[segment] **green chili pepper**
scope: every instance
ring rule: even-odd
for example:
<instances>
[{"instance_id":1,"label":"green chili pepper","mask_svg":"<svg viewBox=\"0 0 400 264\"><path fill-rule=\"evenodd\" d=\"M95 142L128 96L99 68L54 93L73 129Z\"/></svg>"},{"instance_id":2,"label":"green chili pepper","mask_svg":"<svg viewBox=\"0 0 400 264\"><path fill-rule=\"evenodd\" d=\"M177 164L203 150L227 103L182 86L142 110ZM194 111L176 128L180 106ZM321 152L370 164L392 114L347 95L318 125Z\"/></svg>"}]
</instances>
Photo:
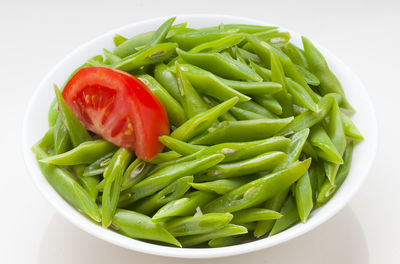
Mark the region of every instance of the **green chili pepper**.
<instances>
[{"instance_id":1,"label":"green chili pepper","mask_svg":"<svg viewBox=\"0 0 400 264\"><path fill-rule=\"evenodd\" d=\"M142 81L152 92L160 101L164 107L167 113L169 121L175 126L179 126L186 121L186 116L184 111L181 105L151 76L146 74L141 75L137 75L138 79Z\"/></svg>"},{"instance_id":2,"label":"green chili pepper","mask_svg":"<svg viewBox=\"0 0 400 264\"><path fill-rule=\"evenodd\" d=\"M354 146L353 142L350 142L346 147L346 149L343 155L343 157L344 163L339 167L335 181L334 185L327 179L320 188L317 199L317 206L319 207L323 204L330 200L343 183L347 176L350 170L351 163L353 150L353 146Z\"/></svg>"},{"instance_id":3,"label":"green chili pepper","mask_svg":"<svg viewBox=\"0 0 400 264\"><path fill-rule=\"evenodd\" d=\"M178 163L163 168L157 171L129 189L126 192L130 193L130 196L126 200L120 201L121 205L126 205L145 197L151 195L165 187L173 181L186 175L192 175L202 171L217 164L223 160L224 156L225 155L219 154L209 156L200 158L196 160Z\"/></svg>"},{"instance_id":4,"label":"green chili pepper","mask_svg":"<svg viewBox=\"0 0 400 264\"><path fill-rule=\"evenodd\" d=\"M326 117L330 110L335 99L335 94L326 94L320 101L317 105L317 111L315 112L311 111L307 111L295 117L292 122L282 129L279 133L283 135L290 133L296 132L308 127L311 127Z\"/></svg>"},{"instance_id":5,"label":"green chili pepper","mask_svg":"<svg viewBox=\"0 0 400 264\"><path fill-rule=\"evenodd\" d=\"M282 107L278 101L271 95L266 94L264 95L254 95L253 98L255 102L273 113L277 115L281 115L282 113Z\"/></svg>"},{"instance_id":6,"label":"green chili pepper","mask_svg":"<svg viewBox=\"0 0 400 264\"><path fill-rule=\"evenodd\" d=\"M201 207L217 197L217 195L213 193L198 191L189 194L182 198L168 203L162 207L154 214L153 219L155 221L161 221L170 217L177 216L189 216L194 214L197 208L201 208Z\"/></svg>"},{"instance_id":7,"label":"green chili pepper","mask_svg":"<svg viewBox=\"0 0 400 264\"><path fill-rule=\"evenodd\" d=\"M116 211L119 198L120 194L120 190L122 182L122 178L125 170L127 167L132 156L131 152L124 148L120 148L113 156L107 169L104 173L105 182L102 197L102 223L103 227L107 227L111 224L114 215Z\"/></svg>"},{"instance_id":8,"label":"green chili pepper","mask_svg":"<svg viewBox=\"0 0 400 264\"><path fill-rule=\"evenodd\" d=\"M218 180L199 183L192 183L191 186L195 189L200 191L209 192L214 192L220 195L222 195L231 191L237 188L250 181L251 181L252 177L244 176L245 177L240 177L229 179L224 179Z\"/></svg>"},{"instance_id":9,"label":"green chili pepper","mask_svg":"<svg viewBox=\"0 0 400 264\"><path fill-rule=\"evenodd\" d=\"M306 222L307 218L313 207L313 197L312 188L310 180L309 174L306 172L297 182L295 185L295 197L298 213L301 221L304 223Z\"/></svg>"},{"instance_id":10,"label":"green chili pepper","mask_svg":"<svg viewBox=\"0 0 400 264\"><path fill-rule=\"evenodd\" d=\"M141 239L145 239L164 242L181 247L181 244L164 228L160 224L152 222L151 218L145 215L131 211L121 209L117 209L115 214L113 218L113 227L119 232L129 237L134 238Z\"/></svg>"},{"instance_id":11,"label":"green chili pepper","mask_svg":"<svg viewBox=\"0 0 400 264\"><path fill-rule=\"evenodd\" d=\"M103 156L98 159L85 168L85 169L81 175L85 177L92 176L103 174L111 159L114 154L114 152L110 152Z\"/></svg>"},{"instance_id":12,"label":"green chili pepper","mask_svg":"<svg viewBox=\"0 0 400 264\"><path fill-rule=\"evenodd\" d=\"M113 41L117 48L119 46L127 40L128 39L118 34L116 34L113 39Z\"/></svg>"},{"instance_id":13,"label":"green chili pepper","mask_svg":"<svg viewBox=\"0 0 400 264\"><path fill-rule=\"evenodd\" d=\"M132 208L137 212L143 213L147 215L152 214L158 209L169 202L180 198L187 192L192 185L189 184L193 182L193 176L187 176L178 179L157 193L149 197L142 199L138 203L134 204Z\"/></svg>"},{"instance_id":14,"label":"green chili pepper","mask_svg":"<svg viewBox=\"0 0 400 264\"><path fill-rule=\"evenodd\" d=\"M326 132L323 128L323 127L318 124L315 124L311 129L310 138L310 142L312 146L316 147L316 151L318 156L327 161L335 163L343 163L343 161L341 155L338 151L334 145Z\"/></svg>"},{"instance_id":15,"label":"green chili pepper","mask_svg":"<svg viewBox=\"0 0 400 264\"><path fill-rule=\"evenodd\" d=\"M142 180L147 176L148 176L151 169L152 169L152 165L138 158L133 162L132 162L126 170L123 176L121 188L123 191L128 189L130 188Z\"/></svg>"},{"instance_id":16,"label":"green chili pepper","mask_svg":"<svg viewBox=\"0 0 400 264\"><path fill-rule=\"evenodd\" d=\"M57 100L55 99L53 99L53 100L48 111L48 123L49 127L51 127L55 125L58 118L59 113L58 110Z\"/></svg>"},{"instance_id":17,"label":"green chili pepper","mask_svg":"<svg viewBox=\"0 0 400 264\"><path fill-rule=\"evenodd\" d=\"M244 38L244 34L232 34L232 35L219 39L201 44L193 48L188 52L191 53L198 53L205 52L212 53L221 52L221 51L236 45L241 42Z\"/></svg>"},{"instance_id":18,"label":"green chili pepper","mask_svg":"<svg viewBox=\"0 0 400 264\"><path fill-rule=\"evenodd\" d=\"M273 197L273 196L286 189L305 173L311 163L311 159L300 162L296 162L278 171L260 178L238 188L217 199L205 206L204 211L207 212L233 212L252 207L252 206L257 205ZM229 203L229 207L225 206Z\"/></svg>"},{"instance_id":19,"label":"green chili pepper","mask_svg":"<svg viewBox=\"0 0 400 264\"><path fill-rule=\"evenodd\" d=\"M290 194L282 207L282 208L280 212L282 215L282 217L276 221L269 234L269 236L272 236L284 230L285 230L296 223L300 220L296 206L296 202L294 198L293 198Z\"/></svg>"},{"instance_id":20,"label":"green chili pepper","mask_svg":"<svg viewBox=\"0 0 400 264\"><path fill-rule=\"evenodd\" d=\"M364 139L360 132L353 122L352 121L345 113L341 112L340 111L341 118L343 122L343 126L346 136L347 136L356 140L362 140Z\"/></svg>"},{"instance_id":21,"label":"green chili pepper","mask_svg":"<svg viewBox=\"0 0 400 264\"><path fill-rule=\"evenodd\" d=\"M345 95L343 90L342 90L335 77L329 68L328 64L323 56L316 48L306 37L302 36L302 40L304 48L304 52L308 63L309 69L320 81L320 86L319 84L318 89L322 96L331 93L336 93L341 95L343 101L342 106L347 106L346 108L352 109L352 108L345 99Z\"/></svg>"},{"instance_id":22,"label":"green chili pepper","mask_svg":"<svg viewBox=\"0 0 400 264\"><path fill-rule=\"evenodd\" d=\"M215 74L221 77L236 80L245 80L260 81L263 79L261 77L245 64L219 53L203 53L193 54L189 53L177 48L177 52L180 57L185 61L198 67L202 68Z\"/></svg>"},{"instance_id":23,"label":"green chili pepper","mask_svg":"<svg viewBox=\"0 0 400 264\"><path fill-rule=\"evenodd\" d=\"M86 141L88 141L92 140L91 136L78 119L73 113L64 100L59 89L55 85L54 88L56 94L57 102L59 106L60 110L60 114L64 117L64 121L65 125L68 130L71 141L73 146L75 147Z\"/></svg>"},{"instance_id":24,"label":"green chili pepper","mask_svg":"<svg viewBox=\"0 0 400 264\"><path fill-rule=\"evenodd\" d=\"M176 76L178 81L178 85L182 99L182 104L188 118L194 117L196 115L200 113L205 112L208 108L207 104L204 102L197 92L193 87L191 83L183 73L180 65L176 62Z\"/></svg>"},{"instance_id":25,"label":"green chili pepper","mask_svg":"<svg viewBox=\"0 0 400 264\"><path fill-rule=\"evenodd\" d=\"M215 127L208 128L208 132L195 138L190 142L193 144L199 144L210 145L219 143L227 141L236 142L240 142L247 141L264 139L271 136L275 134L291 122L293 118L287 118L283 119L259 119L255 120L235 121L225 121L220 123Z\"/></svg>"},{"instance_id":26,"label":"green chili pepper","mask_svg":"<svg viewBox=\"0 0 400 264\"><path fill-rule=\"evenodd\" d=\"M181 237L179 240L184 247L189 247L203 243L211 240L214 239L231 236L243 234L246 234L248 231L245 227L237 225L232 224L228 224L222 228L208 233L195 235Z\"/></svg>"},{"instance_id":27,"label":"green chili pepper","mask_svg":"<svg viewBox=\"0 0 400 264\"><path fill-rule=\"evenodd\" d=\"M60 196L73 206L84 213L97 222L101 222L101 217L97 206L92 200L90 196L87 192L78 182L73 175L70 174L67 170L57 167L53 165L40 162L38 162L39 167L45 177L49 183L56 191ZM39 160L47 158L48 154L37 145L34 145L32 150L36 156L36 159Z\"/></svg>"},{"instance_id":28,"label":"green chili pepper","mask_svg":"<svg viewBox=\"0 0 400 264\"><path fill-rule=\"evenodd\" d=\"M109 142L102 139L97 140L89 141L84 142L75 148L67 152L46 158L40 161L42 162L57 165L69 165L90 164L94 162L108 153L116 149L116 146Z\"/></svg>"},{"instance_id":29,"label":"green chili pepper","mask_svg":"<svg viewBox=\"0 0 400 264\"><path fill-rule=\"evenodd\" d=\"M215 231L227 225L231 220L233 216L229 213L210 213L208 214L200 215L196 216L180 217L165 222L164 226L172 235L176 237L192 235L203 234Z\"/></svg>"},{"instance_id":30,"label":"green chili pepper","mask_svg":"<svg viewBox=\"0 0 400 264\"><path fill-rule=\"evenodd\" d=\"M61 154L71 149L73 147L72 146L68 130L65 124L63 115L58 115L56 123L54 127L54 138L53 136L54 142L54 152L57 156L57 154Z\"/></svg>"},{"instance_id":31,"label":"green chili pepper","mask_svg":"<svg viewBox=\"0 0 400 264\"><path fill-rule=\"evenodd\" d=\"M330 114L328 129L328 134L331 139L333 144L337 150L340 155L343 155L346 147L346 139L342 121L339 107L336 101L335 101L332 106ZM326 174L331 183L334 184L336 175L340 164L331 163L326 161L324 168L325 167Z\"/></svg>"},{"instance_id":32,"label":"green chili pepper","mask_svg":"<svg viewBox=\"0 0 400 264\"><path fill-rule=\"evenodd\" d=\"M124 58L119 62L110 66L113 68L124 71L128 72L139 68L146 65L155 64L162 62L169 58L174 53L177 46L175 43L163 43L153 46L147 47L131 55Z\"/></svg>"},{"instance_id":33,"label":"green chili pepper","mask_svg":"<svg viewBox=\"0 0 400 264\"><path fill-rule=\"evenodd\" d=\"M189 64L182 64L180 69L184 72L184 74L193 86L201 92L208 95L216 98L222 101L228 100L233 97L238 97L240 101L247 101L251 98L231 88L227 85L222 82L221 78L219 78L213 74L200 68L194 66Z\"/></svg>"},{"instance_id":34,"label":"green chili pepper","mask_svg":"<svg viewBox=\"0 0 400 264\"><path fill-rule=\"evenodd\" d=\"M174 99L180 102L182 101L182 97L180 93L177 80L174 74L170 71L168 66L164 64L160 63L162 64L157 64L154 70L154 77L168 92L168 93L174 97Z\"/></svg>"},{"instance_id":35,"label":"green chili pepper","mask_svg":"<svg viewBox=\"0 0 400 264\"><path fill-rule=\"evenodd\" d=\"M198 114L191 118L171 133L171 137L184 141L190 140L192 138L200 134L212 126L213 123L215 123L220 115L228 111L240 100L236 97L234 97L202 113Z\"/></svg>"},{"instance_id":36,"label":"green chili pepper","mask_svg":"<svg viewBox=\"0 0 400 264\"><path fill-rule=\"evenodd\" d=\"M170 136L162 136L158 138L161 143L162 143L167 147L173 151L174 151L182 155L189 155L197 152L198 151L205 149L205 147L203 146L195 145L187 143L177 139Z\"/></svg>"},{"instance_id":37,"label":"green chili pepper","mask_svg":"<svg viewBox=\"0 0 400 264\"><path fill-rule=\"evenodd\" d=\"M174 35L169 40L169 41L178 43L179 47L184 50L189 50L201 44L219 39L225 37L230 36L235 33L239 32L239 29L230 29L208 28L198 29L190 32L186 32Z\"/></svg>"},{"instance_id":38,"label":"green chili pepper","mask_svg":"<svg viewBox=\"0 0 400 264\"><path fill-rule=\"evenodd\" d=\"M235 177L252 174L258 172L263 171L267 171L277 167L281 165L286 161L287 157L286 153L280 152L268 152L249 159L231 163L220 164L216 166L212 167L205 171L200 175L196 176L196 180L201 181L207 181Z\"/></svg>"}]
</instances>

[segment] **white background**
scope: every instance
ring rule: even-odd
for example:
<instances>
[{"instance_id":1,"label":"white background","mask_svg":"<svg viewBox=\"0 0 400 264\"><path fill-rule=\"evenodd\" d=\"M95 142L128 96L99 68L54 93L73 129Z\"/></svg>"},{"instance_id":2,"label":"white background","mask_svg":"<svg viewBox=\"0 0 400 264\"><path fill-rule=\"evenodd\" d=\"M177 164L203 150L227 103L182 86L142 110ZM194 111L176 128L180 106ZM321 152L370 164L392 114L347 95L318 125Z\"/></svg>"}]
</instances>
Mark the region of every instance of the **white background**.
<instances>
[{"instance_id":1,"label":"white background","mask_svg":"<svg viewBox=\"0 0 400 264\"><path fill-rule=\"evenodd\" d=\"M393 0L357 1L346 0L334 1L278 1L191 0L104 1L98 0L82 1L12 1L0 0L0 166L0 263L178 263L247 263L350 263L400 263L400 175L399 171L400 159L399 115L400 99L400 1ZM258 252L235 257L211 260L182 260L151 256L123 249L99 240L78 229L61 217L42 196L33 184L23 162L20 143L22 121L26 105L36 86L53 65L75 48L87 41L114 28L130 23L157 16L174 15L185 13L217 13L244 16L267 21L291 29L319 42L348 64L364 83L375 105L380 130L379 145L375 162L365 183L349 204L334 218L309 233L284 244Z\"/></svg>"}]
</instances>

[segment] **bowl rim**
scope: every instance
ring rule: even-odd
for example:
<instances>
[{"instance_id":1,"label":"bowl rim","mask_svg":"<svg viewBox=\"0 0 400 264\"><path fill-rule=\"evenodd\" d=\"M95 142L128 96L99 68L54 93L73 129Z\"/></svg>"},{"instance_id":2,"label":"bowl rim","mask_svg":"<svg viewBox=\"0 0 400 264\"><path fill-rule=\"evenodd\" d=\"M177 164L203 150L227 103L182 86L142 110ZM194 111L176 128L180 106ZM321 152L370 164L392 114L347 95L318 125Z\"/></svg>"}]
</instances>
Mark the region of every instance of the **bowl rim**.
<instances>
[{"instance_id":1,"label":"bowl rim","mask_svg":"<svg viewBox=\"0 0 400 264\"><path fill-rule=\"evenodd\" d=\"M323 223L341 210L350 200L359 189L366 178L374 160L377 148L378 128L375 111L371 100L364 86L356 74L345 64L331 52L314 41L315 46L319 48L325 57L328 56L334 60L350 74L355 81L359 82L365 104L370 114L370 124L372 137L366 139L371 144L363 173L349 191L342 193L340 199L336 199L336 203L327 203L323 208L329 205L329 209L324 210L325 213L318 212L318 218L314 216L309 219L306 224L299 226L299 224L270 238L262 239L247 243L223 248L177 248L152 244L123 236L111 230L104 229L90 221L71 206L56 193L54 189L50 186L41 173L33 157L28 137L29 121L30 114L34 109L34 103L38 100L41 89L50 78L58 70L69 60L75 56L82 50L105 38L133 27L138 27L142 25L159 23L171 17L172 16L163 16L144 20L128 24L109 31L79 46L57 63L44 77L35 90L27 106L24 117L22 131L22 149L25 163L37 187L45 198L55 207L57 211L72 223L77 226L82 230L94 236L103 240L122 247L144 253L162 256L182 258L195 258L200 259L232 256L251 252L274 246L299 236L309 231ZM180 14L175 17L190 22L191 19L206 19L232 20L243 21L237 23L244 23L276 26L273 24L265 21L244 17L219 14L211 14L204 13L200 14ZM282 27L279 28L283 30L287 30L290 34L301 35L296 32ZM294 232L286 232L291 229Z\"/></svg>"}]
</instances>

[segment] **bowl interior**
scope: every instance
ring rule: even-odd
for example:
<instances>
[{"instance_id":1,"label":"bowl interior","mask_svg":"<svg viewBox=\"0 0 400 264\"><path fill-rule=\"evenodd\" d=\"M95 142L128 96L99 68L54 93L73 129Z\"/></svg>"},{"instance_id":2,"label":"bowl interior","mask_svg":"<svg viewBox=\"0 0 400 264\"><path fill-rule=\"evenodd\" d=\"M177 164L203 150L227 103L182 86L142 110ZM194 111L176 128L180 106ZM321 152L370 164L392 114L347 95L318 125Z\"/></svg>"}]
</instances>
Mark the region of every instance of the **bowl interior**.
<instances>
[{"instance_id":1,"label":"bowl interior","mask_svg":"<svg viewBox=\"0 0 400 264\"><path fill-rule=\"evenodd\" d=\"M372 104L364 87L359 79L346 65L327 50L316 44L327 60L332 70L338 77L342 84L348 99L357 112L352 118L366 139L355 147L351 170L345 182L333 198L323 207L313 211L306 224L298 224L272 237L258 240L244 244L225 248L199 249L183 249L156 245L128 238L95 224L82 215L61 198L47 182L40 172L34 156L31 151L31 146L40 139L48 128L47 119L47 111L54 96L52 84L62 85L73 70L83 63L88 58L102 53L103 48L111 50L115 47L112 40L115 33L125 36L132 36L136 34L156 29L168 17L162 17L128 25L109 32L83 45L74 51L57 64L44 78L33 95L27 108L22 133L22 144L25 161L35 183L46 198L63 216L83 230L101 239L126 248L150 254L175 257L190 258L206 258L227 256L245 253L273 246L300 235L314 228L334 215L347 203L360 186L367 174L374 157L377 141L377 124ZM221 15L203 15L182 15L177 17L176 23L187 21L190 27L214 26L223 23L244 23L249 24L272 25L269 23L246 18ZM290 32L294 44L301 46L300 35L287 29L281 28Z\"/></svg>"}]
</instances>

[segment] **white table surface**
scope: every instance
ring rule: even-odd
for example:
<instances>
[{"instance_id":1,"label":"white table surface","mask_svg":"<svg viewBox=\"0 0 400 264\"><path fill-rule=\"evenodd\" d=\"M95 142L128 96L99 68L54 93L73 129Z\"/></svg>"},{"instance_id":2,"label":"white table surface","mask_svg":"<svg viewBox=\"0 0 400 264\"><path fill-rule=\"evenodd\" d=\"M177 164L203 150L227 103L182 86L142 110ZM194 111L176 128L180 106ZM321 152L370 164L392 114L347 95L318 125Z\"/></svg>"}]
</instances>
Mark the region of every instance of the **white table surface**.
<instances>
[{"instance_id":1,"label":"white table surface","mask_svg":"<svg viewBox=\"0 0 400 264\"><path fill-rule=\"evenodd\" d=\"M399 171L400 91L399 81L400 73L400 0L336 1L251 1L224 1L210 0L192 1L130 0L122 1L84 0L56 1L14 1L0 0L0 7L0 148L1 179L0 184L0 263L201 263L343 263L400 263L400 175ZM331 220L312 231L287 243L254 253L234 257L204 261L200 260L181 260L146 255L123 249L99 240L80 230L61 217L40 194L32 182L23 162L20 144L22 120L26 105L36 86L53 65L71 51L83 43L116 27L155 16L173 15L185 13L218 13L245 16L263 20L286 27L310 37L329 49L351 67L359 76L366 86L375 106L380 128L379 146L375 162L366 182L347 206Z\"/></svg>"}]
</instances>

